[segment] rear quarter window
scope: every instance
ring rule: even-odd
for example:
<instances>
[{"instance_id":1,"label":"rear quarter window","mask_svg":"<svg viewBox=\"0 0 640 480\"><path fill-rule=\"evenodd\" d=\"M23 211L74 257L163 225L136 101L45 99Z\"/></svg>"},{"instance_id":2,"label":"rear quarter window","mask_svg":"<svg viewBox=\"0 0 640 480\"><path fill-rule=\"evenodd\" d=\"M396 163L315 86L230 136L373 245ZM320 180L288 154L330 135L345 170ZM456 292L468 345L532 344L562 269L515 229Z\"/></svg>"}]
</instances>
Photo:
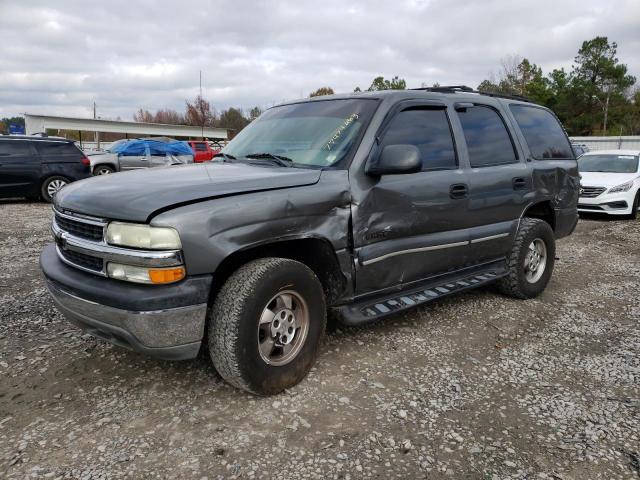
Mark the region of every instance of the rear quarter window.
<instances>
[{"instance_id":1,"label":"rear quarter window","mask_svg":"<svg viewBox=\"0 0 640 480\"><path fill-rule=\"evenodd\" d=\"M532 156L536 159L574 159L575 156L568 139L562 127L554 115L548 111L539 107L515 104L511 104L510 109L515 118L518 125L524 136Z\"/></svg>"},{"instance_id":2,"label":"rear quarter window","mask_svg":"<svg viewBox=\"0 0 640 480\"><path fill-rule=\"evenodd\" d=\"M46 156L59 156L61 155L68 156L72 155L80 159L83 155L82 153L74 144L66 142L34 142L37 150L41 155Z\"/></svg>"}]
</instances>

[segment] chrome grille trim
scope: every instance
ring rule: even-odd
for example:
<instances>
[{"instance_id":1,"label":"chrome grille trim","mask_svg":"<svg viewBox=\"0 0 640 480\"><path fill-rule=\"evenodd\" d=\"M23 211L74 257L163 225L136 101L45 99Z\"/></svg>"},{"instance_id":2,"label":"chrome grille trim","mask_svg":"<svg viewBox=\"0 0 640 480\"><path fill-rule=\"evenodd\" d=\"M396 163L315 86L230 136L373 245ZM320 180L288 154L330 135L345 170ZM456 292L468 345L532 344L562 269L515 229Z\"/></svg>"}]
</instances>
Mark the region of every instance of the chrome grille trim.
<instances>
[{"instance_id":1,"label":"chrome grille trim","mask_svg":"<svg viewBox=\"0 0 640 480\"><path fill-rule=\"evenodd\" d=\"M70 266L89 273L106 277L107 262L111 262L143 267L156 268L179 266L184 265L182 252L178 250L152 251L135 249L113 246L106 243L103 235L99 241L80 237L62 228L56 221L56 215L75 222L85 223L94 226L102 227L106 232L107 220L68 212L54 208L54 216L51 227L53 235L56 241L56 250L61 261ZM91 269L76 263L65 257L64 251L69 251L93 257L102 261L102 270Z\"/></svg>"},{"instance_id":2,"label":"chrome grille trim","mask_svg":"<svg viewBox=\"0 0 640 480\"><path fill-rule=\"evenodd\" d=\"M607 189L606 187L584 186L580 186L580 197L585 198L594 198L604 193Z\"/></svg>"},{"instance_id":3,"label":"chrome grille trim","mask_svg":"<svg viewBox=\"0 0 640 480\"><path fill-rule=\"evenodd\" d=\"M108 225L108 221L104 219L84 215L73 212L63 211L53 206L54 213L64 218L74 221L85 223L96 226L105 227Z\"/></svg>"}]
</instances>

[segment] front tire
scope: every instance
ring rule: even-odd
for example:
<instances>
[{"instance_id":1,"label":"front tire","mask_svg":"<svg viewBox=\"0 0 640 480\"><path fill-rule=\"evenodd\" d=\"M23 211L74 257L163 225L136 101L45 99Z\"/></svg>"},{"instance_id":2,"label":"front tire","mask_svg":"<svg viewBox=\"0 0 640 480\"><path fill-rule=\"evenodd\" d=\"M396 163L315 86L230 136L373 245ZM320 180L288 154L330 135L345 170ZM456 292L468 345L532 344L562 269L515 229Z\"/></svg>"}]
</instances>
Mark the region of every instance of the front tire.
<instances>
[{"instance_id":1,"label":"front tire","mask_svg":"<svg viewBox=\"0 0 640 480\"><path fill-rule=\"evenodd\" d=\"M270 395L278 393L297 384L305 377L315 361L326 326L326 309L323 288L315 274L305 265L297 261L281 258L264 258L247 263L232 274L220 289L209 315L209 348L212 361L219 374L232 385L258 395Z\"/></svg>"},{"instance_id":2,"label":"front tire","mask_svg":"<svg viewBox=\"0 0 640 480\"><path fill-rule=\"evenodd\" d=\"M44 201L51 203L56 193L70 182L66 177L60 176L52 176L45 179L41 187L41 196Z\"/></svg>"},{"instance_id":3,"label":"front tire","mask_svg":"<svg viewBox=\"0 0 640 480\"><path fill-rule=\"evenodd\" d=\"M522 218L510 253L507 259L508 274L499 280L498 287L503 294L521 299L534 298L541 294L546 287L551 277L555 261L555 237L553 231L548 223L542 220L534 218Z\"/></svg>"}]
</instances>

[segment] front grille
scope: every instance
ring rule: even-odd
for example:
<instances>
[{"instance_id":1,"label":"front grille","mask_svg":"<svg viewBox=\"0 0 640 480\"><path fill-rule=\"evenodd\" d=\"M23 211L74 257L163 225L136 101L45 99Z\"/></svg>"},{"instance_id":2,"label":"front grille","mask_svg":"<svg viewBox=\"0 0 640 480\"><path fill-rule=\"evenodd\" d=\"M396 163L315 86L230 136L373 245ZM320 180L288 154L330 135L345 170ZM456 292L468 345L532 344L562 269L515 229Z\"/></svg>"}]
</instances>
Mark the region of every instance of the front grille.
<instances>
[{"instance_id":1,"label":"front grille","mask_svg":"<svg viewBox=\"0 0 640 480\"><path fill-rule=\"evenodd\" d=\"M598 196L603 193L606 189L605 187L600 187L582 186L580 189L580 197L587 198L594 198Z\"/></svg>"},{"instance_id":2,"label":"front grille","mask_svg":"<svg viewBox=\"0 0 640 480\"><path fill-rule=\"evenodd\" d=\"M97 272L101 272L103 269L103 259L95 257L74 251L70 250L66 250L59 246L59 251L64 258L71 263L77 266L81 267Z\"/></svg>"},{"instance_id":3,"label":"front grille","mask_svg":"<svg viewBox=\"0 0 640 480\"><path fill-rule=\"evenodd\" d=\"M77 220L73 220L57 214L55 216L55 220L60 229L73 235L81 238L96 241L101 241L103 238L103 227L101 226L94 225Z\"/></svg>"}]
</instances>

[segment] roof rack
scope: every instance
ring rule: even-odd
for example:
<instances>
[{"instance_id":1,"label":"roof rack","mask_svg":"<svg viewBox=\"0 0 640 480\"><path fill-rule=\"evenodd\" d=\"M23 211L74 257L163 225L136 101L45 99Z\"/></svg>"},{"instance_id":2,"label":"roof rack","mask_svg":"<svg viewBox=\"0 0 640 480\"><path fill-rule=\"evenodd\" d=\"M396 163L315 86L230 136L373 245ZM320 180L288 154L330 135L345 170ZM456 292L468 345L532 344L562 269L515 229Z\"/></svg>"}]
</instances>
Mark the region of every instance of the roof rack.
<instances>
[{"instance_id":1,"label":"roof rack","mask_svg":"<svg viewBox=\"0 0 640 480\"><path fill-rule=\"evenodd\" d=\"M410 90L418 90L441 93L473 93L493 97L510 99L533 103L533 101L525 96L505 94L496 92L479 91L465 85L453 85L451 86L441 86L427 87L413 88Z\"/></svg>"}]
</instances>

